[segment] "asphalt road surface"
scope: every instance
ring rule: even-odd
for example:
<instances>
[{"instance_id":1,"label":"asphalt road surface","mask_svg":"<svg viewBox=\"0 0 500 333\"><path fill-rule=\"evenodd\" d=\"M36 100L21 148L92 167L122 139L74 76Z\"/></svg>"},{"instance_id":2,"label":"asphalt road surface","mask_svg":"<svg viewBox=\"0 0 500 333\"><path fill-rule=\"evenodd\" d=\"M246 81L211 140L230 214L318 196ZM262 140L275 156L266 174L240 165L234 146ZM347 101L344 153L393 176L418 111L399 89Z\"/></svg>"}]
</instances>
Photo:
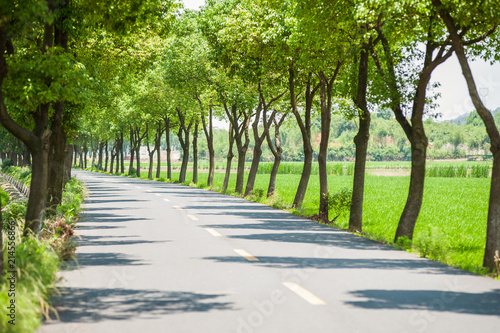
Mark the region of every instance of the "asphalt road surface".
<instances>
[{"instance_id":1,"label":"asphalt road surface","mask_svg":"<svg viewBox=\"0 0 500 333\"><path fill-rule=\"evenodd\" d=\"M76 176L87 184L90 192L77 234L81 237L77 251L77 264L62 272L61 295L54 301L61 320L48 321L38 330L43 333L116 332L233 332L242 333L265 332L455 332L500 332L500 282L448 267L266 206L234 197L185 186L85 172L75 171Z\"/></svg>"}]
</instances>

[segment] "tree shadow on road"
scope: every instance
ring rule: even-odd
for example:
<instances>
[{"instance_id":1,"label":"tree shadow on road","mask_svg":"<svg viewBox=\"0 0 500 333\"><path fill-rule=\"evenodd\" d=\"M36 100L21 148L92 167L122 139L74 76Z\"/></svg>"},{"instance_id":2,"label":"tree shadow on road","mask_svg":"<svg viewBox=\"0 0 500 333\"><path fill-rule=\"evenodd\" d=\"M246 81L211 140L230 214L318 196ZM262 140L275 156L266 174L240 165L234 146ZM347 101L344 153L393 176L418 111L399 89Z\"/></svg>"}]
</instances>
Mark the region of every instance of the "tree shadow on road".
<instances>
[{"instance_id":1,"label":"tree shadow on road","mask_svg":"<svg viewBox=\"0 0 500 333\"><path fill-rule=\"evenodd\" d=\"M120 253L108 252L110 253L78 253L75 259L70 261L65 264L64 270L74 270L92 266L107 266L111 267L113 266L146 265L147 263L143 261L124 255Z\"/></svg>"},{"instance_id":2,"label":"tree shadow on road","mask_svg":"<svg viewBox=\"0 0 500 333\"><path fill-rule=\"evenodd\" d=\"M294 257L259 256L258 261L251 264L265 267L290 270L291 269L371 269L398 270L402 269L407 270L413 270L427 274L443 274L447 273L468 274L465 272L459 271L438 263L430 262L426 260L404 259L374 259L364 258L362 259L332 258ZM237 256L221 256L217 257L205 257L204 260L211 260L222 263L246 263L249 262Z\"/></svg>"},{"instance_id":3,"label":"tree shadow on road","mask_svg":"<svg viewBox=\"0 0 500 333\"><path fill-rule=\"evenodd\" d=\"M451 291L429 290L359 290L350 293L361 300L344 302L345 304L366 309L389 309L412 310L447 312L482 315L496 316L500 316L500 288L482 293L472 293Z\"/></svg>"},{"instance_id":4,"label":"tree shadow on road","mask_svg":"<svg viewBox=\"0 0 500 333\"><path fill-rule=\"evenodd\" d=\"M371 240L355 236L348 233L334 230L329 231L331 232L297 232L275 233L258 233L247 235L234 235L228 237L235 239L255 240L273 242L302 243L325 246L329 246L348 249L365 250L398 251L393 248L376 242Z\"/></svg>"},{"instance_id":5,"label":"tree shadow on road","mask_svg":"<svg viewBox=\"0 0 500 333\"><path fill-rule=\"evenodd\" d=\"M191 292L172 292L157 290L110 289L74 288L64 288L55 303L61 322L98 322L104 320L126 320L132 317L140 317L151 319L176 313L197 312L205 312L215 310L226 310L231 309L231 303L218 301L217 300L227 295L219 294L202 294Z\"/></svg>"}]
</instances>

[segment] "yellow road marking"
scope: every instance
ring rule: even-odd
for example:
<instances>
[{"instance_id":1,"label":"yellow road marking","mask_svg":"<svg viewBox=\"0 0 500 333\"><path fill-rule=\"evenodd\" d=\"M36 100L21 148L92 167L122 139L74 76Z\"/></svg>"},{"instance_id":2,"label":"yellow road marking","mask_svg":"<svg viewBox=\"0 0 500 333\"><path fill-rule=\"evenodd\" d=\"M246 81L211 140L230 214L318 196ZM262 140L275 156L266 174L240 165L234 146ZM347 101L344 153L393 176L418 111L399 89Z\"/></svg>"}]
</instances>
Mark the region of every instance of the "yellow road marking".
<instances>
[{"instance_id":1,"label":"yellow road marking","mask_svg":"<svg viewBox=\"0 0 500 333\"><path fill-rule=\"evenodd\" d=\"M222 235L218 232L215 230L211 228L205 228L205 230L209 232L211 234L216 237L221 237Z\"/></svg>"},{"instance_id":2,"label":"yellow road marking","mask_svg":"<svg viewBox=\"0 0 500 333\"><path fill-rule=\"evenodd\" d=\"M192 215L187 215L191 220L195 220L193 221L199 220L196 216Z\"/></svg>"},{"instance_id":3,"label":"yellow road marking","mask_svg":"<svg viewBox=\"0 0 500 333\"><path fill-rule=\"evenodd\" d=\"M284 285L291 290L308 302L313 305L326 305L326 303L315 295L306 289L295 283L291 282L283 282L283 286Z\"/></svg>"},{"instance_id":4,"label":"yellow road marking","mask_svg":"<svg viewBox=\"0 0 500 333\"><path fill-rule=\"evenodd\" d=\"M182 208L178 206L174 206L172 207L178 210L182 210Z\"/></svg>"},{"instance_id":5,"label":"yellow road marking","mask_svg":"<svg viewBox=\"0 0 500 333\"><path fill-rule=\"evenodd\" d=\"M250 254L246 251L242 249L234 249L234 251L243 257L250 261L258 261L260 260Z\"/></svg>"}]
</instances>

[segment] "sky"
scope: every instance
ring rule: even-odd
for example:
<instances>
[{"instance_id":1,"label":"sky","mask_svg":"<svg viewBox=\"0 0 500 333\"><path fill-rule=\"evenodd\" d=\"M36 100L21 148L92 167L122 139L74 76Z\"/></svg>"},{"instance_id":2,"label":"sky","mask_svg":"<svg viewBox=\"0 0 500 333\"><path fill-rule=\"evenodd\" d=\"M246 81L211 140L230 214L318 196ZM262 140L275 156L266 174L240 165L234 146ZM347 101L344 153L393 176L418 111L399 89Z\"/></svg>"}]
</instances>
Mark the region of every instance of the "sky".
<instances>
[{"instance_id":1,"label":"sky","mask_svg":"<svg viewBox=\"0 0 500 333\"><path fill-rule=\"evenodd\" d=\"M431 82L440 82L441 86L436 91L442 95L437 101L439 105L436 111L442 114L441 120L445 120L452 119L474 110L457 58L454 56L434 70L432 77ZM471 69L481 96L486 106L492 111L500 106L500 63L492 65L483 61L471 62ZM206 2L203 0L183 0L185 7L192 9L197 9Z\"/></svg>"}]
</instances>

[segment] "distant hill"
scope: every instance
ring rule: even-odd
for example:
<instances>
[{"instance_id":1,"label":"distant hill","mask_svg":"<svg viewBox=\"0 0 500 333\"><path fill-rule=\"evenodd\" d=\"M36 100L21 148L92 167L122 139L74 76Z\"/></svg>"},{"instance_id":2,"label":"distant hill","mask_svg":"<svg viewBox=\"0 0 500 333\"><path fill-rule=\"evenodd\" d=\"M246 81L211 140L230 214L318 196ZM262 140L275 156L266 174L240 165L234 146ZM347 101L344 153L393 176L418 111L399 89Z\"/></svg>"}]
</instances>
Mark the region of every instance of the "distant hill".
<instances>
[{"instance_id":1,"label":"distant hill","mask_svg":"<svg viewBox=\"0 0 500 333\"><path fill-rule=\"evenodd\" d=\"M466 124L467 118L469 117L470 113L471 112L458 116L458 117L447 121L445 122L454 123L458 125L462 125ZM493 111L492 112L493 115L500 112L500 107Z\"/></svg>"}]
</instances>

